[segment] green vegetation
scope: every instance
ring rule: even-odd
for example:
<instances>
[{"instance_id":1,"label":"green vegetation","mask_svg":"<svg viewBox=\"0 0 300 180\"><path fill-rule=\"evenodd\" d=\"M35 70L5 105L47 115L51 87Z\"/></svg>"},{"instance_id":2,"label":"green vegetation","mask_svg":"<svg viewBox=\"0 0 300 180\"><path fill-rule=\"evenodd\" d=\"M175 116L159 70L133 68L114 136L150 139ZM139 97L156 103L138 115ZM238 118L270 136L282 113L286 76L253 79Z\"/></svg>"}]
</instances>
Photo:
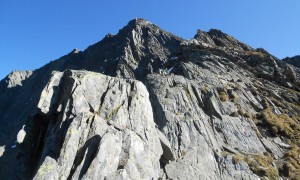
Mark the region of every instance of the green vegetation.
<instances>
[{"instance_id":1,"label":"green vegetation","mask_svg":"<svg viewBox=\"0 0 300 180\"><path fill-rule=\"evenodd\" d=\"M182 156L182 157L186 156L187 152L184 148L181 152Z\"/></svg>"},{"instance_id":2,"label":"green vegetation","mask_svg":"<svg viewBox=\"0 0 300 180\"><path fill-rule=\"evenodd\" d=\"M235 101L235 106L236 106L238 110L237 113L239 115L247 118L251 118L252 120L253 116L253 115L246 111L241 107L241 105L236 102Z\"/></svg>"},{"instance_id":3,"label":"green vegetation","mask_svg":"<svg viewBox=\"0 0 300 180\"><path fill-rule=\"evenodd\" d=\"M243 89L241 85L239 84L237 84L234 88L235 91L239 91Z\"/></svg>"},{"instance_id":4,"label":"green vegetation","mask_svg":"<svg viewBox=\"0 0 300 180\"><path fill-rule=\"evenodd\" d=\"M219 99L223 102L229 101L229 97L227 93L225 88L217 88L218 96L219 94Z\"/></svg>"},{"instance_id":5,"label":"green vegetation","mask_svg":"<svg viewBox=\"0 0 300 180\"><path fill-rule=\"evenodd\" d=\"M239 96L235 93L234 93L232 89L228 89L227 92L229 96L229 98L230 98L232 102L237 103L238 97Z\"/></svg>"},{"instance_id":6,"label":"green vegetation","mask_svg":"<svg viewBox=\"0 0 300 180\"><path fill-rule=\"evenodd\" d=\"M267 126L274 136L282 135L290 139L295 143L299 145L300 143L300 127L298 123L287 115L286 114L282 114L278 115L274 114L271 108L267 106L267 108L257 115L257 117L266 128Z\"/></svg>"},{"instance_id":7,"label":"green vegetation","mask_svg":"<svg viewBox=\"0 0 300 180\"><path fill-rule=\"evenodd\" d=\"M283 167L282 172L283 174L291 179L299 179L300 175L300 158L299 156L300 152L300 148L298 146L294 145L290 151L286 154L286 159L287 159Z\"/></svg>"},{"instance_id":8,"label":"green vegetation","mask_svg":"<svg viewBox=\"0 0 300 180\"><path fill-rule=\"evenodd\" d=\"M206 84L205 83L203 87L201 87L201 93L206 94L208 92L209 88L210 87Z\"/></svg>"},{"instance_id":9,"label":"green vegetation","mask_svg":"<svg viewBox=\"0 0 300 180\"><path fill-rule=\"evenodd\" d=\"M232 157L233 162L236 164L242 161L244 161L244 156L240 155L234 154Z\"/></svg>"},{"instance_id":10,"label":"green vegetation","mask_svg":"<svg viewBox=\"0 0 300 180\"><path fill-rule=\"evenodd\" d=\"M256 56L262 59L266 57L266 55L264 53L255 51L245 51L245 54L249 56Z\"/></svg>"},{"instance_id":11,"label":"green vegetation","mask_svg":"<svg viewBox=\"0 0 300 180\"><path fill-rule=\"evenodd\" d=\"M94 111L95 115L100 115L101 111L101 104L96 112L95 113Z\"/></svg>"},{"instance_id":12,"label":"green vegetation","mask_svg":"<svg viewBox=\"0 0 300 180\"><path fill-rule=\"evenodd\" d=\"M267 100L265 99L263 99L261 103L262 103L263 108L265 109L269 108L269 104Z\"/></svg>"},{"instance_id":13,"label":"green vegetation","mask_svg":"<svg viewBox=\"0 0 300 180\"><path fill-rule=\"evenodd\" d=\"M277 168L276 168L272 165L273 163L273 158L267 155L248 155L244 160L249 166L252 171L256 174L260 176L266 176L270 179L272 180L276 180L279 178L279 174Z\"/></svg>"},{"instance_id":14,"label":"green vegetation","mask_svg":"<svg viewBox=\"0 0 300 180\"><path fill-rule=\"evenodd\" d=\"M124 103L120 104L113 109L106 117L106 120L110 119L111 116L116 113L123 104Z\"/></svg>"},{"instance_id":15,"label":"green vegetation","mask_svg":"<svg viewBox=\"0 0 300 180\"><path fill-rule=\"evenodd\" d=\"M219 95L219 97L222 102L229 101L229 96L224 92L220 92Z\"/></svg>"},{"instance_id":16,"label":"green vegetation","mask_svg":"<svg viewBox=\"0 0 300 180\"><path fill-rule=\"evenodd\" d=\"M254 173L260 176L260 177L264 177L265 176L272 180L274 179L275 180L279 178L279 173L276 167L274 166L273 165L274 161L272 157L267 153L263 155L256 154L246 155L248 154L243 155L235 154L224 151L222 152L222 156L224 156L228 155L232 156L232 162L236 164L242 161L246 162L253 173Z\"/></svg>"},{"instance_id":17,"label":"green vegetation","mask_svg":"<svg viewBox=\"0 0 300 180\"><path fill-rule=\"evenodd\" d=\"M246 114L245 112L243 116L247 118L252 118L252 115L248 112L246 112Z\"/></svg>"},{"instance_id":18,"label":"green vegetation","mask_svg":"<svg viewBox=\"0 0 300 180\"><path fill-rule=\"evenodd\" d=\"M188 100L192 100L192 97L190 93L188 88L184 88L185 93L187 97L188 98L190 99Z\"/></svg>"},{"instance_id":19,"label":"green vegetation","mask_svg":"<svg viewBox=\"0 0 300 180\"><path fill-rule=\"evenodd\" d=\"M284 100L289 97L289 94L295 94L299 96L299 92L293 91L284 91L280 93L281 97L272 95L267 88L254 84L261 95L269 98L262 99L261 103L264 109L260 112L254 117L254 121L259 125L269 129L270 133L277 137L282 136L287 144L291 145L291 149L286 153L282 163L279 169L280 174L290 179L299 179L300 175L300 124L300 109L299 102L290 99ZM270 101L283 113L281 114L274 114L274 107L271 106ZM276 172L272 170L265 174L271 179L277 176L270 176ZM251 170L255 171L255 167L253 164ZM252 94L255 94L252 89Z\"/></svg>"},{"instance_id":20,"label":"green vegetation","mask_svg":"<svg viewBox=\"0 0 300 180\"><path fill-rule=\"evenodd\" d=\"M240 106L238 106L238 114L242 116L244 116L245 112L243 109L242 110Z\"/></svg>"}]
</instances>

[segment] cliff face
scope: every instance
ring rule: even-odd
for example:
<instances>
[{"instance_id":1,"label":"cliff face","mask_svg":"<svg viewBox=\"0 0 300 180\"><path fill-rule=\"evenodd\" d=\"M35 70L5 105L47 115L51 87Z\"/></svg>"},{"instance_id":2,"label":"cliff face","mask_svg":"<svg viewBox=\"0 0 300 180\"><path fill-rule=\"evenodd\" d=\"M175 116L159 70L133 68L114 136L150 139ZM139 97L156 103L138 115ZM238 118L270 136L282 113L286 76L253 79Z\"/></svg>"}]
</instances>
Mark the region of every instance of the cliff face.
<instances>
[{"instance_id":1,"label":"cliff face","mask_svg":"<svg viewBox=\"0 0 300 180\"><path fill-rule=\"evenodd\" d=\"M34 71L15 71L0 82L0 175L5 179L166 179L256 179L261 177L276 178L296 178L300 176L299 154L300 136L300 69L281 61L262 49L254 49L219 30L199 31L192 40L185 40L163 30L151 23L142 19L136 19L131 21L115 35L108 35L101 41L89 47L84 51L75 50L65 56Z\"/></svg>"}]
</instances>

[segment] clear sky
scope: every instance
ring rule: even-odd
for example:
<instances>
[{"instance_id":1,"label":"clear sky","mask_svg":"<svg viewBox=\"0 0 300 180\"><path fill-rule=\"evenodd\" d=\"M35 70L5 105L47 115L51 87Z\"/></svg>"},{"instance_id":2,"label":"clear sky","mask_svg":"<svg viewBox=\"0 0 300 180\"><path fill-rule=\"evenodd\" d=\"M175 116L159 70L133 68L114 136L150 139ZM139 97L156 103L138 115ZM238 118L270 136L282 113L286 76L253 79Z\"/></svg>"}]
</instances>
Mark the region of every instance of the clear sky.
<instances>
[{"instance_id":1,"label":"clear sky","mask_svg":"<svg viewBox=\"0 0 300 180\"><path fill-rule=\"evenodd\" d=\"M20 0L0 0L0 80L13 70L30 70L38 68L50 61L58 58L66 54L76 47L82 50L102 39L108 33L117 33L129 20L139 17L146 19L164 29L184 38L189 39L193 37L197 29L208 30L212 28L219 29L228 34L255 48L262 47L279 58L300 54L300 0L290 0L286 1L280 0L189 0L185 1L179 0L112 0L108 1L92 0Z\"/></svg>"}]
</instances>

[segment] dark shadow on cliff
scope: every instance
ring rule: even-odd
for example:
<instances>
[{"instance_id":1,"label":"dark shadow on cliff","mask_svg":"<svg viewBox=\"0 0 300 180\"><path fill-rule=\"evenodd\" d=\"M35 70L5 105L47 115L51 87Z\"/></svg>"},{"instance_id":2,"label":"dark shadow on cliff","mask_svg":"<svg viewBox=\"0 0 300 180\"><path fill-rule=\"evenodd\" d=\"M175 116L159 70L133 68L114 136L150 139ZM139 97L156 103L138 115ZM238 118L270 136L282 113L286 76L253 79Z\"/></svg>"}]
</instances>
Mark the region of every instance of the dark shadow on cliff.
<instances>
[{"instance_id":1,"label":"dark shadow on cliff","mask_svg":"<svg viewBox=\"0 0 300 180\"><path fill-rule=\"evenodd\" d=\"M95 135L86 141L83 147L82 147L77 151L72 169L68 177L68 180L71 179L77 169L80 164L82 164L83 159L84 161L80 171L79 178L80 179L85 175L89 167L93 160L96 156L98 152L101 139L100 135Z\"/></svg>"},{"instance_id":2,"label":"dark shadow on cliff","mask_svg":"<svg viewBox=\"0 0 300 180\"><path fill-rule=\"evenodd\" d=\"M6 78L0 82L0 122L0 146L5 146L5 150L3 154L0 158L0 175L2 178L17 179L22 174L19 165L22 164L20 160L23 155L19 155L20 147L16 146L14 149L17 133L21 130L23 125L27 125L25 131L31 132L34 126L43 127L36 119L36 115L40 113L37 107L41 93L51 77L53 71L63 71L71 68L75 70L81 69L84 56L80 53L76 54L71 54L71 53L55 61L51 62L37 70L33 71L32 75L22 81L22 86L17 85L16 87L7 88ZM28 145L30 150L34 143L33 143ZM30 164L26 166L31 166ZM25 172L30 174L30 172Z\"/></svg>"},{"instance_id":3,"label":"dark shadow on cliff","mask_svg":"<svg viewBox=\"0 0 300 180\"><path fill-rule=\"evenodd\" d=\"M152 81L147 78L145 82L144 82L146 86L149 93L149 97L151 104L152 107L154 120L157 125L159 130L162 131L162 129L166 126L167 122L165 113L162 106L161 105L157 96L153 89L154 86L151 85Z\"/></svg>"}]
</instances>

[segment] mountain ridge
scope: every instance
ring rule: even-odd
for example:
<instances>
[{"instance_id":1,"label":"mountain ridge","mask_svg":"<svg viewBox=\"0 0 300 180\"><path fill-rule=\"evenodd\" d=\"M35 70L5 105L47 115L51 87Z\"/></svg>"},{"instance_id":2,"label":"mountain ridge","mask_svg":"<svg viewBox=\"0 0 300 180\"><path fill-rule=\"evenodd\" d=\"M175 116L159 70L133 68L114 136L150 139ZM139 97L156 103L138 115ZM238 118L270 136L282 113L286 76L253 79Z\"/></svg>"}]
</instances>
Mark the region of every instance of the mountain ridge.
<instances>
[{"instance_id":1,"label":"mountain ridge","mask_svg":"<svg viewBox=\"0 0 300 180\"><path fill-rule=\"evenodd\" d=\"M108 34L100 41L90 46L85 51L73 50L68 54L34 71L15 71L0 82L0 145L1 149L0 165L0 176L7 177L30 179L34 177L38 179L48 178L77 179L85 178L156 179L197 179L201 178L220 179L255 179L259 177L277 178L282 177L298 177L300 168L297 161L300 132L299 127L300 115L300 72L299 68L286 64L262 49L255 49L218 30L203 31L198 30L194 38L189 41L176 36L141 18L132 20L115 35ZM115 140L118 145L111 147L108 140ZM114 161L113 165L104 164L108 161ZM110 154L109 149L114 149L115 154ZM146 149L144 154L139 148ZM67 152L72 153L66 157Z\"/></svg>"},{"instance_id":2,"label":"mountain ridge","mask_svg":"<svg viewBox=\"0 0 300 180\"><path fill-rule=\"evenodd\" d=\"M297 55L293 57L287 57L283 59L282 60L289 64L290 64L296 67L300 68L300 55Z\"/></svg>"}]
</instances>

